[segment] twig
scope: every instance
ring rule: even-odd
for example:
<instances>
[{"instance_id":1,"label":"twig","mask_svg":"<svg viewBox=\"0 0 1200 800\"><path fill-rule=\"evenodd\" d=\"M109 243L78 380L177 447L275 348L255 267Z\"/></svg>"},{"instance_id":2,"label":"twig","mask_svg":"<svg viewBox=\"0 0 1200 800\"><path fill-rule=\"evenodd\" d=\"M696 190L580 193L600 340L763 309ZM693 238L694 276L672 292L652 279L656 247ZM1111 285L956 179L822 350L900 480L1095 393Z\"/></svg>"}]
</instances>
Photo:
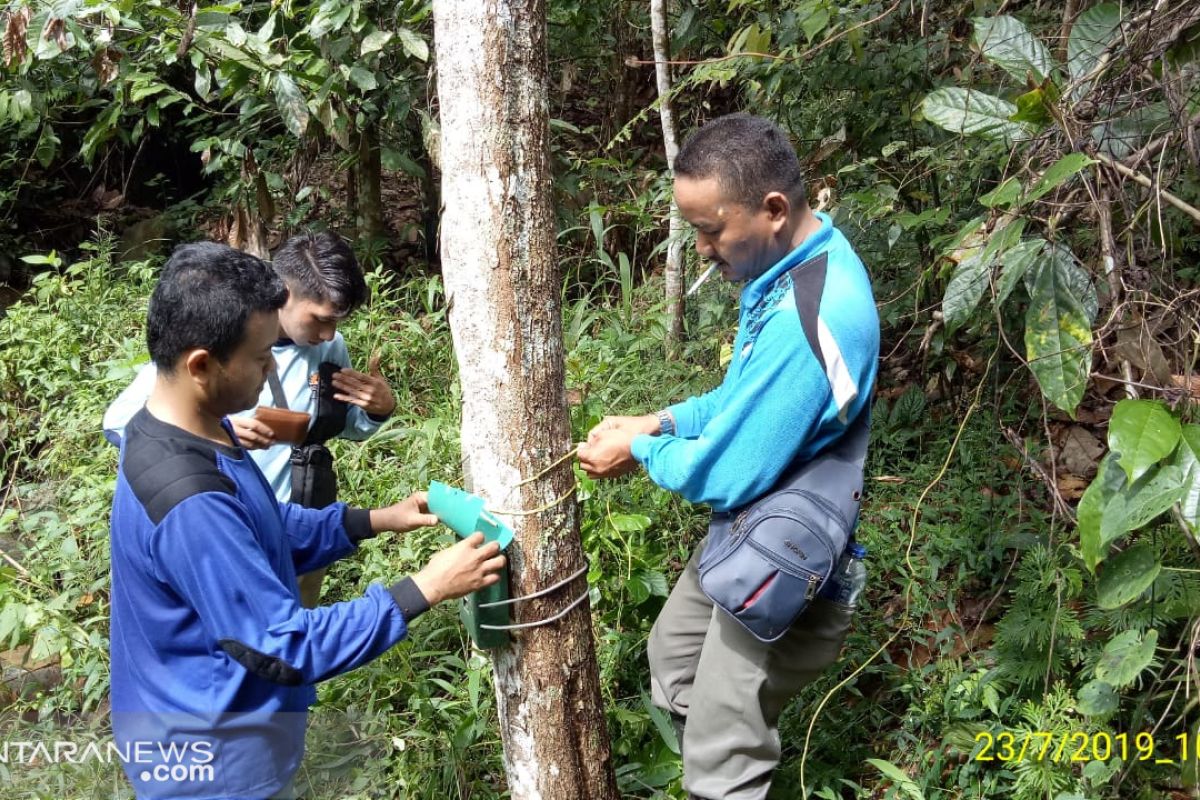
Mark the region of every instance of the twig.
<instances>
[{"instance_id":1,"label":"twig","mask_svg":"<svg viewBox=\"0 0 1200 800\"><path fill-rule=\"evenodd\" d=\"M8 563L24 576L28 578L32 578L32 574L21 564L11 556L2 548L0 548L0 556L4 561Z\"/></svg>"},{"instance_id":2,"label":"twig","mask_svg":"<svg viewBox=\"0 0 1200 800\"><path fill-rule=\"evenodd\" d=\"M1075 515L1061 495L1057 487L1042 465L1028 453L1022 440L1014 430L1004 425L1001 429L1005 437L1014 448L1018 450L1026 464L1043 482L1047 487L1057 508L1068 520L1075 521Z\"/></svg>"},{"instance_id":3,"label":"twig","mask_svg":"<svg viewBox=\"0 0 1200 800\"><path fill-rule=\"evenodd\" d=\"M1159 153L1176 133L1180 133L1182 137L1186 138L1190 130L1200 124L1200 113L1198 113L1184 123L1183 127L1178 130L1173 130L1148 143L1143 147L1124 160L1126 165L1132 169L1137 169L1144 160Z\"/></svg>"},{"instance_id":4,"label":"twig","mask_svg":"<svg viewBox=\"0 0 1200 800\"><path fill-rule=\"evenodd\" d=\"M1200 224L1200 210L1190 205L1164 189L1156 188L1152 179L1116 161L1097 150L1092 156L1122 175L1155 192L1158 198L1169 203L1193 218L1196 222Z\"/></svg>"},{"instance_id":5,"label":"twig","mask_svg":"<svg viewBox=\"0 0 1200 800\"><path fill-rule=\"evenodd\" d=\"M197 24L198 3L192 2L189 9L188 20L177 49L176 56L177 60L182 61L187 54L193 40Z\"/></svg>"}]
</instances>

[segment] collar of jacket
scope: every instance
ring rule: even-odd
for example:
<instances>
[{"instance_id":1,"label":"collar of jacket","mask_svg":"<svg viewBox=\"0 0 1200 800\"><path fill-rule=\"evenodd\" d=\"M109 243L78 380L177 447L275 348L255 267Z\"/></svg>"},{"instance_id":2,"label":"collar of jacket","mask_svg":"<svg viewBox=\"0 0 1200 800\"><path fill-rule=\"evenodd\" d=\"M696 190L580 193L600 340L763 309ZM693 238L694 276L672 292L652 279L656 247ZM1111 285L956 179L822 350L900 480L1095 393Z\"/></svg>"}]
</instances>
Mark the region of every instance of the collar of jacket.
<instances>
[{"instance_id":1,"label":"collar of jacket","mask_svg":"<svg viewBox=\"0 0 1200 800\"><path fill-rule=\"evenodd\" d=\"M756 306L769 292L774 283L781 275L810 258L821 250L830 240L833 228L831 217L821 212L813 212L820 223L819 229L812 234L760 276L746 284L741 293L740 306L741 314L746 314Z\"/></svg>"}]
</instances>

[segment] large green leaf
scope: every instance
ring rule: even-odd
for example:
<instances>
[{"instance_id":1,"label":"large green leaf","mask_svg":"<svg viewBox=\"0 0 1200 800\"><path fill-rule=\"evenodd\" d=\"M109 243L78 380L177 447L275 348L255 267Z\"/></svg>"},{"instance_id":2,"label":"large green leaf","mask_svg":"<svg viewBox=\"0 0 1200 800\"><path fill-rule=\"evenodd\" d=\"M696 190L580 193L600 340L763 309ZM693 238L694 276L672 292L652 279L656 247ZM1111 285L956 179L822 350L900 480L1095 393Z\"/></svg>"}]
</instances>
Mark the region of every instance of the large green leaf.
<instances>
[{"instance_id":1,"label":"large green leaf","mask_svg":"<svg viewBox=\"0 0 1200 800\"><path fill-rule=\"evenodd\" d=\"M1045 396L1053 403L1074 417L1075 409L1083 396L1090 372L1092 339L1091 322L1083 305L1075 296L1051 257L1043 259L1035 265L1036 273L1030 292L1031 300L1026 315L1025 343L1027 360Z\"/></svg>"},{"instance_id":2,"label":"large green leaf","mask_svg":"<svg viewBox=\"0 0 1200 800\"><path fill-rule=\"evenodd\" d=\"M1158 401L1126 399L1117 403L1109 423L1108 440L1110 451L1119 453L1121 465L1131 482L1135 481L1174 450L1181 436L1181 426L1177 419Z\"/></svg>"},{"instance_id":3,"label":"large green leaf","mask_svg":"<svg viewBox=\"0 0 1200 800\"><path fill-rule=\"evenodd\" d=\"M947 329L950 333L968 320L988 286L992 269L998 258L1018 244L1026 223L1023 218L1004 217L1002 226L994 229L982 246L960 248L967 254L959 263L952 277L943 300L943 313ZM970 241L974 242L983 236L982 229L972 229ZM966 237L959 244L965 244Z\"/></svg>"},{"instance_id":4,"label":"large green leaf","mask_svg":"<svg viewBox=\"0 0 1200 800\"><path fill-rule=\"evenodd\" d=\"M414 31L410 29L401 27L398 32L403 49L411 56L423 62L428 60L429 56L429 50L427 42L418 34Z\"/></svg>"},{"instance_id":5,"label":"large green leaf","mask_svg":"<svg viewBox=\"0 0 1200 800\"><path fill-rule=\"evenodd\" d=\"M983 258L982 249L959 263L947 287L942 306L945 323L948 332L952 332L968 319L980 300L989 283L993 260Z\"/></svg>"},{"instance_id":6,"label":"large green leaf","mask_svg":"<svg viewBox=\"0 0 1200 800\"><path fill-rule=\"evenodd\" d=\"M981 256L985 260L992 264L1020 242L1026 223L1025 218L1016 218L1007 222L1001 227L994 229L987 241Z\"/></svg>"},{"instance_id":7,"label":"large green leaf","mask_svg":"<svg viewBox=\"0 0 1200 800\"><path fill-rule=\"evenodd\" d=\"M1045 171L1042 175L1031 187L1027 195L1023 198L1023 202L1031 202L1038 199L1059 186L1088 166L1098 162L1081 153L1069 153L1061 158Z\"/></svg>"},{"instance_id":8,"label":"large green leaf","mask_svg":"<svg viewBox=\"0 0 1200 800\"><path fill-rule=\"evenodd\" d=\"M926 96L922 104L922 113L927 120L955 133L966 134L977 134L993 139L1009 141L1025 139L1029 134L1029 128L1009 119L1017 110L1016 106L1000 98L981 92L955 87L946 87L935 91Z\"/></svg>"},{"instance_id":9,"label":"large green leaf","mask_svg":"<svg viewBox=\"0 0 1200 800\"><path fill-rule=\"evenodd\" d=\"M911 777L898 767L889 761L880 759L868 758L867 762L876 768L900 790L914 800L924 800L923 793Z\"/></svg>"},{"instance_id":10,"label":"large green leaf","mask_svg":"<svg viewBox=\"0 0 1200 800\"><path fill-rule=\"evenodd\" d=\"M1052 122L1054 118L1053 108L1057 101L1058 97L1056 92L1038 87L1020 95L1015 99L1017 111L1011 118L1012 122L1026 123L1039 130ZM1047 84L1048 89L1053 84Z\"/></svg>"},{"instance_id":11,"label":"large green leaf","mask_svg":"<svg viewBox=\"0 0 1200 800\"><path fill-rule=\"evenodd\" d=\"M1143 638L1136 630L1128 630L1118 635L1107 643L1096 667L1096 679L1110 684L1116 688L1121 688L1134 682L1140 673L1152 662L1157 639L1157 631L1152 629Z\"/></svg>"},{"instance_id":12,"label":"large green leaf","mask_svg":"<svg viewBox=\"0 0 1200 800\"><path fill-rule=\"evenodd\" d=\"M974 23L974 35L976 44L985 58L1003 69L1023 84L1031 73L1035 83L1041 83L1046 77L1051 77L1054 67L1054 62L1048 50L1040 40L1031 34L1022 22L1007 14L990 18L975 18Z\"/></svg>"},{"instance_id":13,"label":"large green leaf","mask_svg":"<svg viewBox=\"0 0 1200 800\"><path fill-rule=\"evenodd\" d=\"M1119 699L1113 687L1104 681L1092 680L1081 688L1077 696L1077 709L1082 713L1089 716L1108 716L1117 710Z\"/></svg>"},{"instance_id":14,"label":"large green leaf","mask_svg":"<svg viewBox=\"0 0 1200 800\"><path fill-rule=\"evenodd\" d=\"M1097 599L1100 608L1110 610L1118 608L1141 596L1153 583L1163 567L1154 548L1148 542L1140 542L1115 556L1106 563L1097 587Z\"/></svg>"},{"instance_id":15,"label":"large green leaf","mask_svg":"<svg viewBox=\"0 0 1200 800\"><path fill-rule=\"evenodd\" d=\"M1118 160L1124 159L1149 139L1175 129L1177 124L1172 112L1165 102L1158 101L1134 108L1116 109L1102 122L1092 128L1092 138L1096 141L1099 150Z\"/></svg>"},{"instance_id":16,"label":"large green leaf","mask_svg":"<svg viewBox=\"0 0 1200 800\"><path fill-rule=\"evenodd\" d=\"M1058 273L1056 279L1082 306L1087 318L1089 326L1094 321L1098 310L1098 296L1089 274L1079 266L1077 260L1067 246L1059 241L1050 245L1045 249L1044 258L1036 262L1036 268L1028 270L1024 275L1027 290L1032 298L1035 290L1035 283L1040 274L1040 269L1050 266Z\"/></svg>"},{"instance_id":17,"label":"large green leaf","mask_svg":"<svg viewBox=\"0 0 1200 800\"><path fill-rule=\"evenodd\" d=\"M1180 500L1180 509L1184 518L1194 531L1200 528L1200 425L1182 426L1180 443L1174 459L1174 464L1179 467L1183 481L1184 491Z\"/></svg>"},{"instance_id":18,"label":"large green leaf","mask_svg":"<svg viewBox=\"0 0 1200 800\"><path fill-rule=\"evenodd\" d=\"M383 49L392 38L394 34L389 31L375 30L364 37L360 49L360 55L365 56Z\"/></svg>"},{"instance_id":19,"label":"large green leaf","mask_svg":"<svg viewBox=\"0 0 1200 800\"><path fill-rule=\"evenodd\" d=\"M350 68L347 75L348 80L360 89L362 92L367 93L374 91L378 86L378 82L376 74L370 70L357 65Z\"/></svg>"},{"instance_id":20,"label":"large green leaf","mask_svg":"<svg viewBox=\"0 0 1200 800\"><path fill-rule=\"evenodd\" d=\"M1002 304L1009 297L1019 281L1024 277L1030 266L1040 258L1047 243L1042 239L1036 238L1021 242L1005 253L1001 260L1002 268L997 290L997 303Z\"/></svg>"},{"instance_id":21,"label":"large green leaf","mask_svg":"<svg viewBox=\"0 0 1200 800\"><path fill-rule=\"evenodd\" d=\"M54 160L61 142L51 125L48 123L43 126L34 150L35 157L43 168L49 168Z\"/></svg>"},{"instance_id":22,"label":"large green leaf","mask_svg":"<svg viewBox=\"0 0 1200 800\"><path fill-rule=\"evenodd\" d=\"M298 137L302 137L306 132L310 117L308 109L303 97L293 79L286 73L279 72L274 74L273 82L276 102L283 120L289 131Z\"/></svg>"},{"instance_id":23,"label":"large green leaf","mask_svg":"<svg viewBox=\"0 0 1200 800\"><path fill-rule=\"evenodd\" d=\"M1089 73L1096 65L1119 27L1121 19L1120 6L1116 3L1101 3L1088 9L1078 16L1073 24L1068 38L1067 53L1068 70L1072 79L1077 79Z\"/></svg>"},{"instance_id":24,"label":"large green leaf","mask_svg":"<svg viewBox=\"0 0 1200 800\"><path fill-rule=\"evenodd\" d=\"M1154 468L1132 484L1127 483L1125 474L1119 464L1119 455L1111 452L1101 462L1097 476L1084 493L1077 510L1077 523L1082 554L1086 565L1092 571L1106 557L1110 544L1129 531L1139 528L1168 510L1182 495L1184 490L1179 469L1173 465Z\"/></svg>"},{"instance_id":25,"label":"large green leaf","mask_svg":"<svg viewBox=\"0 0 1200 800\"><path fill-rule=\"evenodd\" d=\"M979 202L986 207L991 208L1010 205L1018 199L1022 192L1022 185L1016 177L1009 177L991 191L979 197Z\"/></svg>"},{"instance_id":26,"label":"large green leaf","mask_svg":"<svg viewBox=\"0 0 1200 800\"><path fill-rule=\"evenodd\" d=\"M1009 219L1008 223L990 233L985 245L961 261L952 277L943 300L943 312L947 331L952 332L969 318L988 286L992 268L998 260L1019 245L1026 223L1023 218Z\"/></svg>"}]
</instances>

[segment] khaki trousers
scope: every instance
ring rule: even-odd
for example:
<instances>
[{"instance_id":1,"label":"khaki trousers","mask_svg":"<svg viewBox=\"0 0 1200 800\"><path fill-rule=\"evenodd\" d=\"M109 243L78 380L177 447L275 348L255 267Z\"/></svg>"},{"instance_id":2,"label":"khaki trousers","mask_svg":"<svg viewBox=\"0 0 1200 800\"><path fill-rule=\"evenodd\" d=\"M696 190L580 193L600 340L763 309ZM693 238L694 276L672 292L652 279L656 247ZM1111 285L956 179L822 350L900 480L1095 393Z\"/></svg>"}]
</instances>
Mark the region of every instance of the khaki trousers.
<instances>
[{"instance_id":1,"label":"khaki trousers","mask_svg":"<svg viewBox=\"0 0 1200 800\"><path fill-rule=\"evenodd\" d=\"M325 567L297 576L300 594L300 600L302 607L310 609L315 608L319 605L322 583L328 569Z\"/></svg>"},{"instance_id":2,"label":"khaki trousers","mask_svg":"<svg viewBox=\"0 0 1200 800\"><path fill-rule=\"evenodd\" d=\"M706 800L765 800L781 753L778 720L788 701L836 661L851 624L853 609L816 597L784 637L770 644L759 641L707 598L700 588L697 563L703 544L693 554L652 629L648 645L653 703L674 715L681 738L685 789L695 798Z\"/></svg>"}]
</instances>

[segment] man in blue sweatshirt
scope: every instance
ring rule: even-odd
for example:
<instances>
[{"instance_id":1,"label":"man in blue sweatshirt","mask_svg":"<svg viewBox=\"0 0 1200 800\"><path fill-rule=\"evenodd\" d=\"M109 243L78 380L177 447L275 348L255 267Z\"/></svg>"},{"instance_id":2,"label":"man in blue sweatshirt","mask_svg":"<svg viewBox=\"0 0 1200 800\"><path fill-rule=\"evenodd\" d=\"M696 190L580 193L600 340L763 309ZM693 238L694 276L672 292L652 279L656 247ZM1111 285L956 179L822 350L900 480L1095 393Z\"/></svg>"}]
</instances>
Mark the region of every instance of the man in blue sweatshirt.
<instances>
[{"instance_id":1,"label":"man in blue sweatshirt","mask_svg":"<svg viewBox=\"0 0 1200 800\"><path fill-rule=\"evenodd\" d=\"M262 470L278 500L321 508L336 500L336 480L326 442L334 437L360 441L376 433L396 407L393 392L372 358L366 374L352 369L348 348L337 325L369 300L370 291L351 247L332 232L307 232L290 237L273 255L272 265L288 288L288 299L279 311L280 337L272 349L278 386L265 386L257 402L258 406L280 406L311 414L306 445L297 452L290 444L276 442L271 429L256 417L253 406L229 417L239 441ZM103 420L104 436L118 447L126 424L145 404L155 385L157 372L152 362L141 368L135 378L106 411ZM318 605L324 569L299 576L302 604L309 609ZM295 492L292 475L298 471L320 480L308 480ZM304 491L317 484L322 491ZM321 471L319 477L301 470ZM293 465L294 454L302 465Z\"/></svg>"},{"instance_id":2,"label":"man in blue sweatshirt","mask_svg":"<svg viewBox=\"0 0 1200 800\"><path fill-rule=\"evenodd\" d=\"M827 216L809 209L800 165L784 132L768 120L737 113L708 123L687 141L675 161L675 201L685 219L695 228L697 253L718 266L724 279L743 284L737 333L725 379L715 390L646 416L604 418L578 452L581 465L591 477L616 477L641 465L658 485L722 512L738 509L769 491L790 465L809 459L840 437L868 406L877 368L880 328L868 274L851 246ZM755 638L703 594L696 565L704 544L697 548L654 625L648 645L654 703L673 714L682 745L685 789L695 798L711 800L763 800L781 753L777 721L787 701L837 659L853 610L817 597L783 638L768 645ZM809 334L820 344L822 358L809 346Z\"/></svg>"},{"instance_id":3,"label":"man in blue sweatshirt","mask_svg":"<svg viewBox=\"0 0 1200 800\"><path fill-rule=\"evenodd\" d=\"M286 788L301 762L307 709L315 700L315 683L362 665L403 639L412 620L432 605L494 583L505 560L479 533L435 555L421 571L388 587L373 584L358 599L309 610L301 607L296 576L353 553L359 542L382 531L408 531L437 522L419 492L394 505L369 511L335 503L318 511L279 501L227 416L255 403L271 370L287 288L267 263L222 245L204 243L178 247L165 267L150 300L146 341L157 372L149 399L125 426L111 520L111 700L114 737L138 798L268 798Z\"/></svg>"}]
</instances>

